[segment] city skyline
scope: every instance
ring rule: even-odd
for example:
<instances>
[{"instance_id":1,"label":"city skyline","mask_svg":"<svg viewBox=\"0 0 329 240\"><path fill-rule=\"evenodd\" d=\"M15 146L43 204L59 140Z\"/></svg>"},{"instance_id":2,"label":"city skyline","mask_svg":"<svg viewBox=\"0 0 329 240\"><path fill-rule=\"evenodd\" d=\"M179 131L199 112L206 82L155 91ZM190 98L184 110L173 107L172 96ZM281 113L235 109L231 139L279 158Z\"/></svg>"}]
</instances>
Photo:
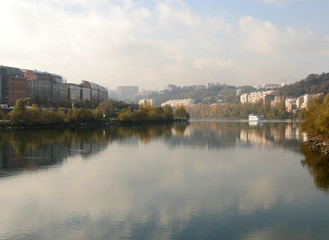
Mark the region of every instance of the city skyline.
<instances>
[{"instance_id":1,"label":"city skyline","mask_svg":"<svg viewBox=\"0 0 329 240\"><path fill-rule=\"evenodd\" d=\"M157 1L103 0L88 1L84 0L33 0L29 1L15 0L3 0L0 11L0 25L3 33L0 39L0 64L59 73L67 78L69 82L78 83L84 80L96 82L110 89L115 89L119 86L139 85L141 89L154 90L164 89L168 84L174 84L179 86L204 84L211 82L232 85L257 85L265 83L297 82L312 73L328 72L329 56L329 32L324 23L329 21L326 11L329 7L329 1L301 0L253 0L247 1L235 0L226 2L210 0L161 0Z\"/></svg>"}]
</instances>

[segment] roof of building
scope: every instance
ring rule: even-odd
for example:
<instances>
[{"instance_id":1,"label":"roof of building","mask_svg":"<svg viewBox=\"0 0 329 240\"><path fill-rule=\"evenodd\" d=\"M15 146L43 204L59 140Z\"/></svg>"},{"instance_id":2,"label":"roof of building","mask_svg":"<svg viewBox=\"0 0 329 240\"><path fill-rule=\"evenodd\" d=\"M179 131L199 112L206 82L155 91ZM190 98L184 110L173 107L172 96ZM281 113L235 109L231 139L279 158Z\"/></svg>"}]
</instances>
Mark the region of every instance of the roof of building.
<instances>
[{"instance_id":1,"label":"roof of building","mask_svg":"<svg viewBox=\"0 0 329 240\"><path fill-rule=\"evenodd\" d=\"M2 69L3 75L6 76L10 77L11 76L19 77L24 78L24 75L22 71L18 68L4 66L0 66L0 69Z\"/></svg>"}]
</instances>

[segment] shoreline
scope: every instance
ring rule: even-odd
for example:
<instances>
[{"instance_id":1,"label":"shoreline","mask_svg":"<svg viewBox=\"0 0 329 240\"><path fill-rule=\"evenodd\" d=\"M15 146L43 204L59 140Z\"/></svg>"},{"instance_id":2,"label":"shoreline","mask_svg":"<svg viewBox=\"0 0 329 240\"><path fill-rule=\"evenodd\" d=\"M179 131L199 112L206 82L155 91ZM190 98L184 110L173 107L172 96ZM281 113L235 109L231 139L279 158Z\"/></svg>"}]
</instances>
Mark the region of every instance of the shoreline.
<instances>
[{"instance_id":1,"label":"shoreline","mask_svg":"<svg viewBox=\"0 0 329 240\"><path fill-rule=\"evenodd\" d=\"M135 121L127 122L112 121L100 122L85 122L79 123L55 124L33 125L14 125L6 124L0 125L0 132L3 131L24 130L43 129L64 129L85 128L103 127L116 126L126 126L141 125L162 124L184 123L188 123L190 121L187 119L177 119L173 120L153 121L139 121L133 122Z\"/></svg>"},{"instance_id":2,"label":"shoreline","mask_svg":"<svg viewBox=\"0 0 329 240\"><path fill-rule=\"evenodd\" d=\"M329 139L325 139L318 136L308 135L308 139L305 143L305 144L309 150L315 151L320 153L322 154L329 155Z\"/></svg>"}]
</instances>

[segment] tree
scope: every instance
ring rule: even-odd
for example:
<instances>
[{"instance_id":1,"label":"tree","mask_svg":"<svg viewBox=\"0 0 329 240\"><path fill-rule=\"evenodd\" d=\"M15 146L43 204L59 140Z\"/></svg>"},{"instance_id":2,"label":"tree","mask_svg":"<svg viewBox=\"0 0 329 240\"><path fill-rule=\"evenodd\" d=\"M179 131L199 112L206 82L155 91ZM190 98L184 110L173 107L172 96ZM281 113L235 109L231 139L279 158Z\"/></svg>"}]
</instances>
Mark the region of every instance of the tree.
<instances>
[{"instance_id":1,"label":"tree","mask_svg":"<svg viewBox=\"0 0 329 240\"><path fill-rule=\"evenodd\" d=\"M26 102L22 99L18 99L15 104L14 108L9 114L10 119L13 124L18 124L20 122L24 122L24 116L26 112Z\"/></svg>"},{"instance_id":2,"label":"tree","mask_svg":"<svg viewBox=\"0 0 329 240\"><path fill-rule=\"evenodd\" d=\"M188 113L183 105L178 106L174 111L173 114L175 118L180 118L189 119L190 116L189 113Z\"/></svg>"},{"instance_id":3,"label":"tree","mask_svg":"<svg viewBox=\"0 0 329 240\"><path fill-rule=\"evenodd\" d=\"M174 116L173 114L173 110L171 106L167 104L168 105L166 105L162 108L163 110L162 115L163 119L168 120L172 120Z\"/></svg>"}]
</instances>

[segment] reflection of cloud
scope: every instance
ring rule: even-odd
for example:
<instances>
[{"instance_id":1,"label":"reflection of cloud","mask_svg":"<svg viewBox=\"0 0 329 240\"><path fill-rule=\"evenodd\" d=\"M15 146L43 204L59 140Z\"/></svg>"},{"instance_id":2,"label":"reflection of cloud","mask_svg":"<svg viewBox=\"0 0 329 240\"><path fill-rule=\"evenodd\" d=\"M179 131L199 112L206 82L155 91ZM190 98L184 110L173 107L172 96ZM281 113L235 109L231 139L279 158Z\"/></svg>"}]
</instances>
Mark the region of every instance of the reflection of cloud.
<instances>
[{"instance_id":1,"label":"reflection of cloud","mask_svg":"<svg viewBox=\"0 0 329 240\"><path fill-rule=\"evenodd\" d=\"M274 210L279 216L283 208L298 201L300 205L312 200L316 193L311 179L305 176L305 172L299 162L300 154L290 151L283 151L273 148L263 149L252 146L246 147L237 144L235 148L219 148L215 152L204 149L180 147L171 148L166 144L177 136L165 140L157 136L146 143L140 141L132 146L116 141L88 161L83 161L81 156L77 155L73 161L70 157L66 163L57 168L19 176L15 178L0 181L1 196L0 201L2 208L0 219L0 236L12 234L13 238L20 234L38 234L41 238L56 239L135 238L141 234L143 239L157 239L184 238L184 231L195 231L208 237L207 231L217 229L219 224L230 227L237 225L242 217L254 217L253 225L259 213ZM256 236L282 236L282 232L273 234L273 229L289 231L281 226L286 226L286 219L280 219L280 223L275 219L270 222L262 222L259 228L253 227L253 232L247 232L246 239ZM208 224L206 230L196 227L200 220ZM187 127L195 130L200 126L191 124ZM240 129L236 124L235 135L239 135ZM190 131L188 138L192 137L195 131ZM220 128L223 134L229 129ZM206 222L213 217L214 223ZM234 236L239 236L240 232L236 231ZM219 131L217 127L210 131ZM208 132L206 136L214 136Z\"/></svg>"},{"instance_id":2,"label":"reflection of cloud","mask_svg":"<svg viewBox=\"0 0 329 240\"><path fill-rule=\"evenodd\" d=\"M17 225L21 230L57 232L58 236L66 238L67 231L71 232L69 238L74 239L90 237L90 230L94 229L101 236L100 230L112 237L131 236L137 228L147 228L152 237L161 236L165 239L186 228L190 221L194 221L200 214L209 213L217 215L224 214L229 209L238 209L241 214L252 214L259 210L273 208L280 198L286 198L289 191L288 202L314 194L308 184L304 184L302 176L297 172L296 186L290 186L281 182L288 182L294 163L285 161L294 156L291 152L283 159L264 161L267 152L260 153L256 151L257 157L248 150L244 151L239 154L235 151L225 150L219 154L197 150L186 151L179 149L169 151L156 141L147 145L140 145L126 151L128 147L114 144L94 160L82 163L77 159L54 171L47 171L31 176L21 176L9 186L5 182L1 182L2 196L0 202L2 206L12 204L1 213L6 219L0 218L0 233L17 230ZM43 225L56 224L56 230L42 229ZM285 165L286 171L282 171L281 164ZM160 232L161 227L169 231ZM102 229L105 222L108 228ZM253 171L246 171L246 169L258 169ZM153 230L146 227L151 224Z\"/></svg>"}]
</instances>

